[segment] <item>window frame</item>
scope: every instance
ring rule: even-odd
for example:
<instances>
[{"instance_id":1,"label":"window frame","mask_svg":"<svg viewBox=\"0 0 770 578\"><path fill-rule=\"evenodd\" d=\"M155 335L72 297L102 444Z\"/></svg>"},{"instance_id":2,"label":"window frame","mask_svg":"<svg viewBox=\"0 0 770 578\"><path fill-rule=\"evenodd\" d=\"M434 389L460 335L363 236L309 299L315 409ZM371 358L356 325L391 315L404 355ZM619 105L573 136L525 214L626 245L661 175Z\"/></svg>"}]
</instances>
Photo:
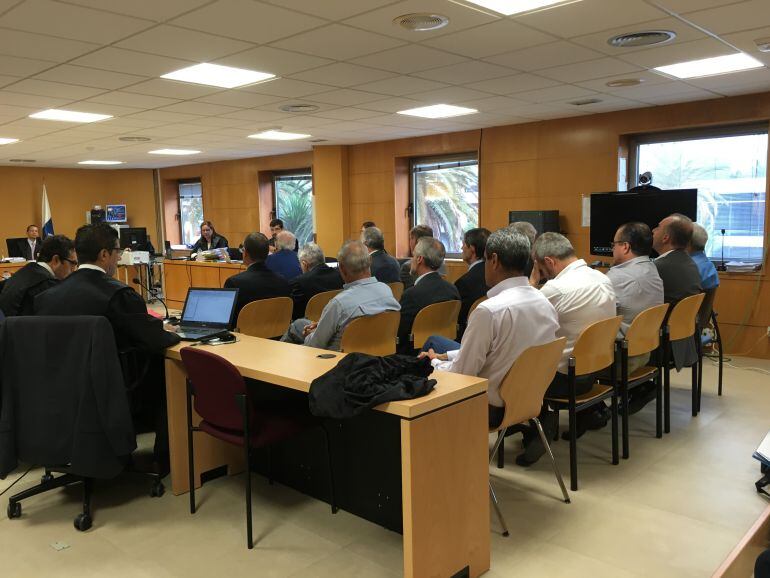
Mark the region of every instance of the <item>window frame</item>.
<instances>
[{"instance_id":1,"label":"window frame","mask_svg":"<svg viewBox=\"0 0 770 578\"><path fill-rule=\"evenodd\" d=\"M276 182L282 180L299 180L302 176L307 178L303 180L310 180L311 184L311 214L313 230L310 238L310 242L316 242L317 237L316 224L315 187L312 166L307 167L277 171L272 171L270 177L272 205L270 220L278 218L282 218L278 214L278 203L276 186Z\"/></svg>"},{"instance_id":2,"label":"window frame","mask_svg":"<svg viewBox=\"0 0 770 578\"><path fill-rule=\"evenodd\" d=\"M184 244L184 235L182 219L181 202L182 197L181 192L181 185L190 184L197 184L200 186L201 196L200 195L201 203L201 210L203 217L202 222L205 221L205 208L203 192L203 185L202 180L199 176L194 178L177 179L176 186L177 213L179 217L177 220L177 224L179 229L179 242Z\"/></svg>"}]
</instances>

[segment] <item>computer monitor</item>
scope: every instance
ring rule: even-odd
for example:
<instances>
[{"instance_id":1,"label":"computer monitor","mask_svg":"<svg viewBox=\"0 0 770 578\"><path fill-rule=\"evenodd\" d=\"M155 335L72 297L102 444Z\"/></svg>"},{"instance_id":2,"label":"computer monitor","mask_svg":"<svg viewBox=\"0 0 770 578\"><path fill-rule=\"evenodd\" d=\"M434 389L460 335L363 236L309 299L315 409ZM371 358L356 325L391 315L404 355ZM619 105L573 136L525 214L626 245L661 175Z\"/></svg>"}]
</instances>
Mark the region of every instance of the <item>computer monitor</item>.
<instances>
[{"instance_id":1,"label":"computer monitor","mask_svg":"<svg viewBox=\"0 0 770 578\"><path fill-rule=\"evenodd\" d=\"M186 298L180 324L186 326L231 329L234 311L238 293L238 289L194 288L190 288Z\"/></svg>"},{"instance_id":2,"label":"computer monitor","mask_svg":"<svg viewBox=\"0 0 770 578\"><path fill-rule=\"evenodd\" d=\"M106 205L105 218L105 223L123 223L127 222L126 204L121 205Z\"/></svg>"},{"instance_id":3,"label":"computer monitor","mask_svg":"<svg viewBox=\"0 0 770 578\"><path fill-rule=\"evenodd\" d=\"M147 232L146 228L135 228L129 227L120 229L120 244L121 248L129 248L133 250L147 250L148 240Z\"/></svg>"}]
</instances>

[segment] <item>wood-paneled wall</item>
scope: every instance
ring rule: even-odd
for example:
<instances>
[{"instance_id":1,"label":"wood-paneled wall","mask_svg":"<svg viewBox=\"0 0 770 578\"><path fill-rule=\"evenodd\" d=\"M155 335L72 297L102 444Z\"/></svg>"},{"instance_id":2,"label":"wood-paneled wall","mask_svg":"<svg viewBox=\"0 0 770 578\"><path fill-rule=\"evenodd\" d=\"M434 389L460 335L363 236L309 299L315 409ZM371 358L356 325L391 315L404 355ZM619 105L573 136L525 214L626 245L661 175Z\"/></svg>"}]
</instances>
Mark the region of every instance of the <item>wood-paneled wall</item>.
<instances>
[{"instance_id":1,"label":"wood-paneled wall","mask_svg":"<svg viewBox=\"0 0 770 578\"><path fill-rule=\"evenodd\" d=\"M126 204L129 224L136 227L146 227L154 243L158 239L156 206L153 183L153 174L150 170L54 169L50 168L0 167L0 251L5 252L4 239L8 237L23 237L28 224L41 224L42 187L45 182L53 219L55 232L73 237L76 229L85 223L85 213L95 205Z\"/></svg>"}]
</instances>

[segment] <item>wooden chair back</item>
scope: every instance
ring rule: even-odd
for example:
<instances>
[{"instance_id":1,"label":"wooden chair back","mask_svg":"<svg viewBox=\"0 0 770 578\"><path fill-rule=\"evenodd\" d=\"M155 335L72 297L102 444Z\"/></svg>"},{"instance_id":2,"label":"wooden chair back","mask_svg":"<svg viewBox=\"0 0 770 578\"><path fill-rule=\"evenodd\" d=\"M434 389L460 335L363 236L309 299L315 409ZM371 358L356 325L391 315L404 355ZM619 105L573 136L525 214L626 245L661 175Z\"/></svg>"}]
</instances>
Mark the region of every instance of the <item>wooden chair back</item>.
<instances>
[{"instance_id":1,"label":"wooden chair back","mask_svg":"<svg viewBox=\"0 0 770 578\"><path fill-rule=\"evenodd\" d=\"M711 320L711 316L716 293L719 286L709 289L704 292L704 298L697 315L697 322L698 330L701 331L708 326Z\"/></svg>"},{"instance_id":2,"label":"wooden chair back","mask_svg":"<svg viewBox=\"0 0 770 578\"><path fill-rule=\"evenodd\" d=\"M690 337L695 333L696 327L697 315L705 296L703 292L683 299L674 305L668 318L669 334L669 339L673 341Z\"/></svg>"},{"instance_id":3,"label":"wooden chair back","mask_svg":"<svg viewBox=\"0 0 770 578\"><path fill-rule=\"evenodd\" d=\"M307 304L304 317L312 321L318 321L324 308L332 298L342 291L341 289L337 290L332 290L319 293L311 297Z\"/></svg>"},{"instance_id":4,"label":"wooden chair back","mask_svg":"<svg viewBox=\"0 0 770 578\"><path fill-rule=\"evenodd\" d=\"M341 342L341 352L356 352L379 356L383 356L396 353L396 340L401 314L397 311L386 311L375 315L358 317L350 322L343 331Z\"/></svg>"},{"instance_id":5,"label":"wooden chair back","mask_svg":"<svg viewBox=\"0 0 770 578\"><path fill-rule=\"evenodd\" d=\"M264 299L251 302L242 308L238 316L237 322L238 332L255 337L268 338L281 336L286 332L291 322L293 303L292 299L288 297L278 297L274 298Z\"/></svg>"},{"instance_id":6,"label":"wooden chair back","mask_svg":"<svg viewBox=\"0 0 770 578\"><path fill-rule=\"evenodd\" d=\"M387 283L391 290L395 299L400 302L401 297L404 291L404 283L400 282L393 282Z\"/></svg>"},{"instance_id":7,"label":"wooden chair back","mask_svg":"<svg viewBox=\"0 0 770 578\"><path fill-rule=\"evenodd\" d=\"M579 376L594 373L609 367L614 361L615 341L622 319L621 315L598 321L586 327L580 334L575 343L572 354L575 360L575 374Z\"/></svg>"},{"instance_id":8,"label":"wooden chair back","mask_svg":"<svg viewBox=\"0 0 770 578\"><path fill-rule=\"evenodd\" d=\"M626 340L628 344L628 355L631 356L643 355L652 351L658 347L660 342L660 330L668 310L668 304L663 304L651 307L639 313L628 328L625 335Z\"/></svg>"},{"instance_id":9,"label":"wooden chair back","mask_svg":"<svg viewBox=\"0 0 770 578\"><path fill-rule=\"evenodd\" d=\"M477 299L471 306L468 312L468 317L471 317L470 316L480 303L486 300L488 296L482 296Z\"/></svg>"},{"instance_id":10,"label":"wooden chair back","mask_svg":"<svg viewBox=\"0 0 770 578\"><path fill-rule=\"evenodd\" d=\"M508 371L500 386L499 393L505 404L505 411L503 419L500 425L492 431L501 430L515 424L524 422L538 416L541 410L544 395L555 374L566 343L566 338L562 337L546 344L531 347L522 352Z\"/></svg>"},{"instance_id":11,"label":"wooden chair back","mask_svg":"<svg viewBox=\"0 0 770 578\"><path fill-rule=\"evenodd\" d=\"M432 304L420 310L415 317L412 328L413 341L414 347L419 349L431 335L440 335L449 339L455 339L457 334L457 321L461 305L461 301L457 300L452 300Z\"/></svg>"}]
</instances>

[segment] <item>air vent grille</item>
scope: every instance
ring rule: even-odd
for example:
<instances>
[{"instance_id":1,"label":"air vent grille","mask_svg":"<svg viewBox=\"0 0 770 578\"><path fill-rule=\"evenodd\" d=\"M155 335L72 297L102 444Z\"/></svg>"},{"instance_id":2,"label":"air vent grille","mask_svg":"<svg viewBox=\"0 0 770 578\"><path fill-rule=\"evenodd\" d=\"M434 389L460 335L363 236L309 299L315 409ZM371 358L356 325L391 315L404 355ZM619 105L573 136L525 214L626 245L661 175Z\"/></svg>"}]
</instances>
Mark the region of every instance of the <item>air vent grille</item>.
<instances>
[{"instance_id":1,"label":"air vent grille","mask_svg":"<svg viewBox=\"0 0 770 578\"><path fill-rule=\"evenodd\" d=\"M439 14L425 13L411 13L399 16L393 20L393 23L407 30L419 32L424 31L430 31L442 28L448 25L449 19L445 16Z\"/></svg>"},{"instance_id":2,"label":"air vent grille","mask_svg":"<svg viewBox=\"0 0 770 578\"><path fill-rule=\"evenodd\" d=\"M609 45L620 48L648 46L668 43L676 38L676 33L672 31L659 30L653 31L643 31L618 35L611 38L607 41Z\"/></svg>"}]
</instances>

